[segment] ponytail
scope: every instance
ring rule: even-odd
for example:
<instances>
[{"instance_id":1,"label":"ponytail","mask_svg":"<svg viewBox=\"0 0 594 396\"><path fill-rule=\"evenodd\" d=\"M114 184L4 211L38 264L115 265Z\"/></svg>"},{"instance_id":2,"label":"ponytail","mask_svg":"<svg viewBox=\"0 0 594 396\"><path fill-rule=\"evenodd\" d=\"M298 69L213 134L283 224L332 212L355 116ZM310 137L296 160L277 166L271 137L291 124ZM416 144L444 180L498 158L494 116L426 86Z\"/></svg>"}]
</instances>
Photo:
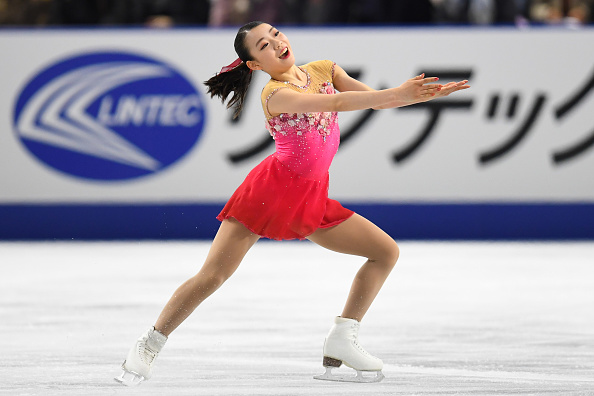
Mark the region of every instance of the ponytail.
<instances>
[{"instance_id":1,"label":"ponytail","mask_svg":"<svg viewBox=\"0 0 594 396\"><path fill-rule=\"evenodd\" d=\"M239 29L236 35L234 43L234 47L239 59L234 62L230 65L223 68L220 73L212 77L203 83L208 87L207 93L212 97L219 96L224 103L233 91L233 95L227 104L227 108L234 107L233 118L237 118L242 111L248 88L252 78L252 70L247 67L246 62L253 59L249 51L244 42L247 34L253 28L264 23L260 21L254 21L246 24Z\"/></svg>"},{"instance_id":2,"label":"ponytail","mask_svg":"<svg viewBox=\"0 0 594 396\"><path fill-rule=\"evenodd\" d=\"M237 118L242 111L248 88L252 78L251 68L250 70L246 64L242 62L240 65L228 71L215 75L203 83L208 87L207 93L212 97L216 96L220 97L223 104L233 91L233 94L227 104L227 108L233 108L233 119Z\"/></svg>"}]
</instances>

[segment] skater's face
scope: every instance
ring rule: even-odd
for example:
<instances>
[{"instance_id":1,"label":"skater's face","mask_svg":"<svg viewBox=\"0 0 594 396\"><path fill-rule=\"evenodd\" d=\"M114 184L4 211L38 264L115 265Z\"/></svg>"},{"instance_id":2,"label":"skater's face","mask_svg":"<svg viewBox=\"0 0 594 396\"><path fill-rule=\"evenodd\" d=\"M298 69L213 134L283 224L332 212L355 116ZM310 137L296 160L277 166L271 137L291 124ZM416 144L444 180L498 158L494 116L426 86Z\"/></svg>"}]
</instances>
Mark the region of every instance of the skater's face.
<instances>
[{"instance_id":1,"label":"skater's face","mask_svg":"<svg viewBox=\"0 0 594 396\"><path fill-rule=\"evenodd\" d=\"M255 27L247 33L245 40L245 44L253 59L245 63L253 70L262 70L270 74L275 73L283 72L291 68L294 64L295 60L291 46L287 37L275 27L265 23Z\"/></svg>"}]
</instances>

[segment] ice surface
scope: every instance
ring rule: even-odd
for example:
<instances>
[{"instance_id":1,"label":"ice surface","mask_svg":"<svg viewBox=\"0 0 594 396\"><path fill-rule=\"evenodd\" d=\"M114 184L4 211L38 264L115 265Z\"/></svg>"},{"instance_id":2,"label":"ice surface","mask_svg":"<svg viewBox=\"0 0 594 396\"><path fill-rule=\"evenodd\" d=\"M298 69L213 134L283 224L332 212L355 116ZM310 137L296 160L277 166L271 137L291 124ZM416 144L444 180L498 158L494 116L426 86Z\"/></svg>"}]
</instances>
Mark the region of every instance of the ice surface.
<instances>
[{"instance_id":1,"label":"ice surface","mask_svg":"<svg viewBox=\"0 0 594 396\"><path fill-rule=\"evenodd\" d=\"M152 379L131 390L112 380L134 340L152 324L175 288L198 270L210 244L203 242L78 243L74 242L26 243L0 243L0 394L7 395L474 395L594 395L594 243L469 243L401 242L401 260L361 325L360 343L371 353L383 359L385 379L381 383L367 384L337 383L312 379L324 371L321 365L323 340L336 315L340 314L348 289L362 259L330 252L310 243L260 242L252 249L234 276L173 333L156 364Z\"/></svg>"}]
</instances>

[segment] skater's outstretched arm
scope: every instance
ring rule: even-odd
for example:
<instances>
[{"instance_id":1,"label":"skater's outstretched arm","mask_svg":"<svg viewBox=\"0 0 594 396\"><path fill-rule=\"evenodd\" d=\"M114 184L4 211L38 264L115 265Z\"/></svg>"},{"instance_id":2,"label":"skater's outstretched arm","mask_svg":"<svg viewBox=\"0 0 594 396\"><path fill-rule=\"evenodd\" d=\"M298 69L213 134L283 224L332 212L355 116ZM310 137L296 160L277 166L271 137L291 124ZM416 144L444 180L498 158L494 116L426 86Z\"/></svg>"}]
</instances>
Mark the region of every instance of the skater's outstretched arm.
<instances>
[{"instance_id":1,"label":"skater's outstretched arm","mask_svg":"<svg viewBox=\"0 0 594 396\"><path fill-rule=\"evenodd\" d=\"M470 88L467 80L456 82L451 82L444 85L433 83L431 80L427 83L422 83L425 87L432 88L436 88L436 90L430 90L431 95L420 97L415 100L402 102L400 103L396 102L391 105L383 105L372 107L376 110L406 106L446 96L454 92L465 89ZM372 88L348 75L340 66L335 65L334 76L333 82L336 89L341 92L354 91L377 91ZM410 85L417 85L426 80L424 73L406 81L398 89L405 89L410 88Z\"/></svg>"},{"instance_id":2,"label":"skater's outstretched arm","mask_svg":"<svg viewBox=\"0 0 594 396\"><path fill-rule=\"evenodd\" d=\"M283 113L298 113L348 111L360 110L372 108L386 108L402 106L429 99L440 89L438 84L428 84L437 81L437 77L423 78L418 76L399 87L376 91L354 91L340 92L334 95L305 94L287 89L282 89L275 93L268 101L268 110L272 116Z\"/></svg>"},{"instance_id":3,"label":"skater's outstretched arm","mask_svg":"<svg viewBox=\"0 0 594 396\"><path fill-rule=\"evenodd\" d=\"M268 110L271 115L277 115L283 113L303 113L318 112L351 111L367 109L384 109L407 106L440 97L446 96L456 91L469 88L466 80L445 85L436 84L438 77L426 77L422 74L408 80L404 83L397 87L381 90L374 90L351 78L338 77L339 84L335 87L340 91L341 85L345 89L356 88L352 90L342 91L334 95L305 94L287 89L282 89L275 93L268 101Z\"/></svg>"}]
</instances>

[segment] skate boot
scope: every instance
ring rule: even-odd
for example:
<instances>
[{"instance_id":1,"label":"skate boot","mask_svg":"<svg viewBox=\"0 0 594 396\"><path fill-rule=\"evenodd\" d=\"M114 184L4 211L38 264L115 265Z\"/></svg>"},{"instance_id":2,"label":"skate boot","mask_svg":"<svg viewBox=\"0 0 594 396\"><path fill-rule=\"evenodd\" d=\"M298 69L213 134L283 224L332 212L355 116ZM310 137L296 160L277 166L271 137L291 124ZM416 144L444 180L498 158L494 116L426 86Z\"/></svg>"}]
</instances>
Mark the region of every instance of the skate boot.
<instances>
[{"instance_id":1,"label":"skate boot","mask_svg":"<svg viewBox=\"0 0 594 396\"><path fill-rule=\"evenodd\" d=\"M383 364L382 360L371 355L360 346L358 342L359 322L352 319L337 317L334 324L325 340L323 352L323 364L326 370L325 373L314 377L315 379L335 381L352 382L380 382L384 377L382 372ZM332 369L340 367L342 364L356 370L356 375L344 375L332 373ZM373 372L376 376L363 376L363 372Z\"/></svg>"},{"instance_id":2,"label":"skate boot","mask_svg":"<svg viewBox=\"0 0 594 396\"><path fill-rule=\"evenodd\" d=\"M152 327L137 340L135 345L130 351L126 359L122 365L122 372L120 376L113 379L127 386L135 386L141 383L142 381L147 380L151 377L151 370L157 356L167 341L167 337L157 331Z\"/></svg>"}]
</instances>

